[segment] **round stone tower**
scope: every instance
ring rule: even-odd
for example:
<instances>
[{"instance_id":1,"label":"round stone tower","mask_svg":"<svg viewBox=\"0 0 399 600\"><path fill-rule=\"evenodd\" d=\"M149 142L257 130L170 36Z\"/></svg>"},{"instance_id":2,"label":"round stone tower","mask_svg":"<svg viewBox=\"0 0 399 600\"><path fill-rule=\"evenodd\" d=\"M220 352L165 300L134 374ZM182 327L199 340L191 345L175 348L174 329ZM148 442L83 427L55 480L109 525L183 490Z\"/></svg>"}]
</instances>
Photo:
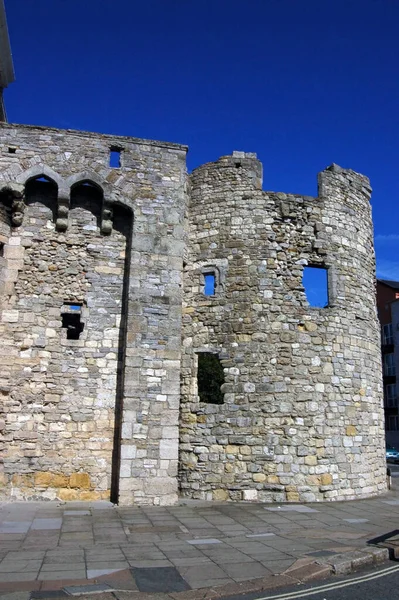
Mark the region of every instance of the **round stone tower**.
<instances>
[{"instance_id":1,"label":"round stone tower","mask_svg":"<svg viewBox=\"0 0 399 600\"><path fill-rule=\"evenodd\" d=\"M333 165L320 174L318 198L262 191L262 167L255 154L236 152L199 168L192 173L188 247L184 277L182 388L180 446L180 478L182 494L193 498L225 500L300 501L340 500L366 497L383 492L386 486L379 329L375 301L375 264L368 178ZM303 272L307 266L322 269L328 282L328 302L322 308L309 305L303 284ZM209 392L219 386L219 395Z\"/></svg>"}]
</instances>

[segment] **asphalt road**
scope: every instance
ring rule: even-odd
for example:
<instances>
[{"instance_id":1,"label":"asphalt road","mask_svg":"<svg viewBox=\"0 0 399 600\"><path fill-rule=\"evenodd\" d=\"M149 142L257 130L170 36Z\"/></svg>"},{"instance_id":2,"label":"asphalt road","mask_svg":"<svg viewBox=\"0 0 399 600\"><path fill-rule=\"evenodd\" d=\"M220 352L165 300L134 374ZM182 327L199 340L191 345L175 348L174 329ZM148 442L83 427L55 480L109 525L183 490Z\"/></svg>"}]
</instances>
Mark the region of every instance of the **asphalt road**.
<instances>
[{"instance_id":1,"label":"asphalt road","mask_svg":"<svg viewBox=\"0 0 399 600\"><path fill-rule=\"evenodd\" d=\"M382 567L365 569L345 577L332 577L311 586L298 586L280 589L269 593L255 594L240 596L240 600L357 600L399 600L399 563L392 561L385 563ZM227 600L238 600L238 597L231 597Z\"/></svg>"},{"instance_id":2,"label":"asphalt road","mask_svg":"<svg viewBox=\"0 0 399 600\"><path fill-rule=\"evenodd\" d=\"M391 472L391 477L399 477L399 464L387 463L387 467L390 468ZM399 597L399 592L398 594L398 599Z\"/></svg>"}]
</instances>

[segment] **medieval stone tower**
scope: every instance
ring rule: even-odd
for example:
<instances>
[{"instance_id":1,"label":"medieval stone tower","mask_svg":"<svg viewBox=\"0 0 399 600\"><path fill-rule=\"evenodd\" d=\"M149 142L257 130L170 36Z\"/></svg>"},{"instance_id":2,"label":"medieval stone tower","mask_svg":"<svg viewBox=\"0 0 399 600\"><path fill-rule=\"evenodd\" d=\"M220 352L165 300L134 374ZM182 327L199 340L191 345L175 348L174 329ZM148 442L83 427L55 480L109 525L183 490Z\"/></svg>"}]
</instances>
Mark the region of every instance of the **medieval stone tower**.
<instances>
[{"instance_id":1,"label":"medieval stone tower","mask_svg":"<svg viewBox=\"0 0 399 600\"><path fill-rule=\"evenodd\" d=\"M184 494L196 498L308 501L362 497L385 490L385 465L379 333L375 302L375 271L369 182L366 177L333 165L319 174L319 196L314 198L262 191L262 167L254 154L237 152L196 169L190 177L189 229L184 284L182 381L180 447L180 485ZM205 404L199 401L196 372L205 353L217 355L224 369L223 398L220 404ZM302 284L304 266L325 269L328 280L328 305L324 308L310 308ZM202 281L211 272L216 279L214 294L205 296Z\"/></svg>"},{"instance_id":2,"label":"medieval stone tower","mask_svg":"<svg viewBox=\"0 0 399 600\"><path fill-rule=\"evenodd\" d=\"M379 335L375 302L375 267L368 178L333 165L320 174L318 198L262 192L262 167L255 154L236 152L186 174L186 146L141 139L0 123L0 499L108 499L125 504L173 504L181 495L207 500L316 501L361 498L383 492L386 485ZM321 309L309 306L302 283L303 270L309 266L324 270L329 282L328 304Z\"/></svg>"}]
</instances>

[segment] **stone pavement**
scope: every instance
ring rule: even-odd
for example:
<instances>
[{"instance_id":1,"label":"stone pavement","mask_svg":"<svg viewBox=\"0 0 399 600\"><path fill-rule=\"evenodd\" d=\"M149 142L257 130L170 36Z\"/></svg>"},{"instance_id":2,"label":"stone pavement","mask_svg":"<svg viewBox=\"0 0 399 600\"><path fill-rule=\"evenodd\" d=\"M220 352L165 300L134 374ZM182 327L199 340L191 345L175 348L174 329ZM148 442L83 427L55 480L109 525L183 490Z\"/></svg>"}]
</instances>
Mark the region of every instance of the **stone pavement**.
<instances>
[{"instance_id":1,"label":"stone pavement","mask_svg":"<svg viewBox=\"0 0 399 600\"><path fill-rule=\"evenodd\" d=\"M171 507L118 507L106 502L82 503L37 502L33 503L0 503L0 599L25 600L39 598L60 598L74 595L89 596L90 592L97 592L96 600L131 599L138 600L156 594L157 599L170 597L176 600L193 600L267 589L337 573L345 573L363 564L380 562L388 558L388 550L367 544L376 538L398 534L399 514L399 492L391 491L385 496L368 500L304 505L293 504L225 503L199 503L182 501L180 505Z\"/></svg>"}]
</instances>

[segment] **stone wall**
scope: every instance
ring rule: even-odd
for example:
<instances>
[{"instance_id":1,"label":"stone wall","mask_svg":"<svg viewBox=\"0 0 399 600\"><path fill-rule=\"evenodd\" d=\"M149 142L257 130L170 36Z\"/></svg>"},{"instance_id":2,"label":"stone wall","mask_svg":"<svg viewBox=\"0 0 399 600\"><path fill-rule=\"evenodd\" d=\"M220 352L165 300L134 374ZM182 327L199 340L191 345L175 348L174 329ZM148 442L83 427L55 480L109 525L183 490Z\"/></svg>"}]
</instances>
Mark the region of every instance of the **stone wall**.
<instances>
[{"instance_id":1,"label":"stone wall","mask_svg":"<svg viewBox=\"0 0 399 600\"><path fill-rule=\"evenodd\" d=\"M236 153L196 169L191 176L191 198L189 212L189 244L184 275L184 309L180 451L180 473L182 494L193 498L225 500L301 501L338 500L365 497L386 490L379 334L375 302L375 269L369 183L365 177L334 165L319 175L319 198L262 192L262 166L253 154ZM225 370L224 403L220 405L200 402L197 386L197 355L204 351L217 353ZM328 268L329 307L310 308L304 292L302 277L305 264ZM204 295L203 273L213 271L218 282L215 295Z\"/></svg>"},{"instance_id":2,"label":"stone wall","mask_svg":"<svg viewBox=\"0 0 399 600\"><path fill-rule=\"evenodd\" d=\"M366 497L386 490L379 334L374 295L375 269L368 178L334 165L320 174L318 198L262 191L262 167L254 154L236 153L200 167L187 179L184 147L175 144L39 127L2 124L0 128L0 419L0 499L110 499L125 504L171 504L177 501L179 485L184 496L201 499L300 501L333 500ZM197 383L198 353L216 353L224 371L222 404L200 402ZM302 283L303 269L308 264L328 271L329 302L326 308L310 308ZM209 272L215 276L216 293L206 296L203 285ZM120 162L110 163L111 151ZM180 474L178 469L180 432Z\"/></svg>"},{"instance_id":3,"label":"stone wall","mask_svg":"<svg viewBox=\"0 0 399 600\"><path fill-rule=\"evenodd\" d=\"M185 147L136 139L24 126L2 125L0 129L0 244L0 328L2 363L0 378L0 425L2 434L1 497L23 499L44 498L79 499L110 498L125 503L174 503L177 498L178 424L181 326L181 281L183 246L183 223L186 211L185 188ZM67 314L84 324L78 339L68 339ZM121 166L112 169L109 164L110 149L121 151Z\"/></svg>"}]
</instances>

